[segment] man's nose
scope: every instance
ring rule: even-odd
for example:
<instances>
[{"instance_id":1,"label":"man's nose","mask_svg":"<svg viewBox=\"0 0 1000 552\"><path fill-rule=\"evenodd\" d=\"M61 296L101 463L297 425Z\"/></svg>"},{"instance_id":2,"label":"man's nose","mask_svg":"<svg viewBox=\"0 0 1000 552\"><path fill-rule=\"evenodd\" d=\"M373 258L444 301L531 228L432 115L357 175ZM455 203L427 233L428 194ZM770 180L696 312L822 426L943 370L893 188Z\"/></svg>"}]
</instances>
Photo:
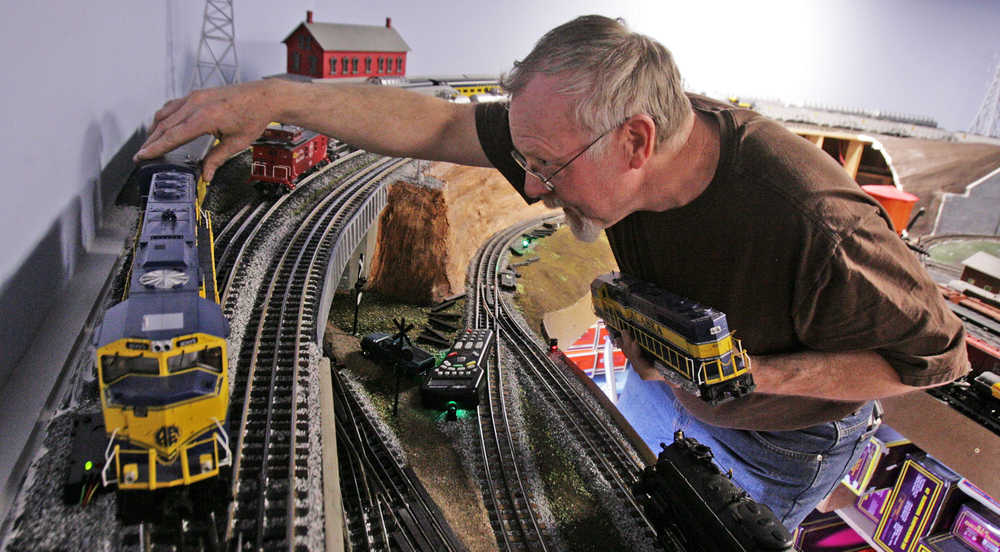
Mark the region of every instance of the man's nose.
<instances>
[{"instance_id":1,"label":"man's nose","mask_svg":"<svg viewBox=\"0 0 1000 552\"><path fill-rule=\"evenodd\" d=\"M537 177L529 173L525 173L525 178L524 191L526 196L533 198L538 198L547 193L551 193L547 186Z\"/></svg>"}]
</instances>

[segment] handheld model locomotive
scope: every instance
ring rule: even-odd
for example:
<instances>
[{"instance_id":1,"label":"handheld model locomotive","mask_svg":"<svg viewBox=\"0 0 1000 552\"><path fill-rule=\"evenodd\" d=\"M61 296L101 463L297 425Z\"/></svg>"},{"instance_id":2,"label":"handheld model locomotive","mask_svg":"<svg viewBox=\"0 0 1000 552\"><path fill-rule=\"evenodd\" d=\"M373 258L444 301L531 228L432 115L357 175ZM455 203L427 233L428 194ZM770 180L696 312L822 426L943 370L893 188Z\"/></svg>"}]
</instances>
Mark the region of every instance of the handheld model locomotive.
<instances>
[{"instance_id":1,"label":"handheld model locomotive","mask_svg":"<svg viewBox=\"0 0 1000 552\"><path fill-rule=\"evenodd\" d=\"M592 298L595 313L602 318L615 336L626 330L632 334L639 345L652 359L656 368L666 379L712 404L718 404L746 395L754 389L749 357L743 349L740 341L732 336L724 313L660 289L649 283L618 272L598 276L591 284Z\"/></svg>"},{"instance_id":2,"label":"handheld model locomotive","mask_svg":"<svg viewBox=\"0 0 1000 552\"><path fill-rule=\"evenodd\" d=\"M120 490L149 490L186 485L218 475L220 467L231 464L232 456L225 426L229 399L226 342L230 327L219 306L215 277L212 228L209 214L200 208L206 189L194 164L184 160L185 152L175 151L172 157L141 167L137 174L141 194L148 193L134 248L124 299L107 311L95 335L97 378L107 440L102 477L104 485L117 484ZM204 140L190 147L204 152ZM202 157L196 154L192 160L196 163Z\"/></svg>"}]
</instances>

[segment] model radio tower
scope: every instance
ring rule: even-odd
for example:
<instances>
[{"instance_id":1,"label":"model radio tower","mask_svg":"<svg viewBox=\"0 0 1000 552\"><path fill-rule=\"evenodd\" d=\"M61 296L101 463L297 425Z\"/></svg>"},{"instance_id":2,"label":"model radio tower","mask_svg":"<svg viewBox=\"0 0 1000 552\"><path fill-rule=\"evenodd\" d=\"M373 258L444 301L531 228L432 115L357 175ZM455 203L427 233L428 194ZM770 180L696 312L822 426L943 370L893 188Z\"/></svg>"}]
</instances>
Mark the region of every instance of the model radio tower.
<instances>
[{"instance_id":1,"label":"model radio tower","mask_svg":"<svg viewBox=\"0 0 1000 552\"><path fill-rule=\"evenodd\" d=\"M998 62L992 81L985 98L970 128L970 132L981 136L1000 137L1000 62Z\"/></svg>"},{"instance_id":2,"label":"model radio tower","mask_svg":"<svg viewBox=\"0 0 1000 552\"><path fill-rule=\"evenodd\" d=\"M193 79L189 90L238 82L238 63L235 45L235 32L232 0L206 0L201 37Z\"/></svg>"}]
</instances>

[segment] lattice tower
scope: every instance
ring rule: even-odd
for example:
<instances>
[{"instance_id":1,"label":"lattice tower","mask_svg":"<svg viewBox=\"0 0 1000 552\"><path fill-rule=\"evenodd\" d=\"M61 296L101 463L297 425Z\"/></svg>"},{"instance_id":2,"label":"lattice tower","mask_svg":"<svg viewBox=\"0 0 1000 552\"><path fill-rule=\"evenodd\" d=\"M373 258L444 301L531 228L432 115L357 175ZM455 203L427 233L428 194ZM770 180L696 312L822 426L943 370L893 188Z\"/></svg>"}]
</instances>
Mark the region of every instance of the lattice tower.
<instances>
[{"instance_id":1,"label":"lattice tower","mask_svg":"<svg viewBox=\"0 0 1000 552\"><path fill-rule=\"evenodd\" d=\"M235 31L232 0L206 0L202 31L194 73L189 90L239 82L238 71L238 61L235 44Z\"/></svg>"},{"instance_id":2,"label":"lattice tower","mask_svg":"<svg viewBox=\"0 0 1000 552\"><path fill-rule=\"evenodd\" d=\"M1000 62L998 62L992 81L982 104L969 130L972 133L984 136L996 137L1000 138Z\"/></svg>"}]
</instances>

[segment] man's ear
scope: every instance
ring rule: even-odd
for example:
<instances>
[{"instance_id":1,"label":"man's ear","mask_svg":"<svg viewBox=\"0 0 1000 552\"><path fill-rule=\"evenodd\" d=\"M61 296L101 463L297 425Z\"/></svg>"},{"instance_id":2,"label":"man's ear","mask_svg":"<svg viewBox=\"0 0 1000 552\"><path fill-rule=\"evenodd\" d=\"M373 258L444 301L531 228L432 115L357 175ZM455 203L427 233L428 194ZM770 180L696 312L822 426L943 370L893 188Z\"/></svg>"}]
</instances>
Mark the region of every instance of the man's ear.
<instances>
[{"instance_id":1,"label":"man's ear","mask_svg":"<svg viewBox=\"0 0 1000 552\"><path fill-rule=\"evenodd\" d=\"M629 118L623 125L626 136L626 141L629 167L633 169L641 168L649 158L653 155L656 138L656 127L652 118L644 114L638 114Z\"/></svg>"}]
</instances>

